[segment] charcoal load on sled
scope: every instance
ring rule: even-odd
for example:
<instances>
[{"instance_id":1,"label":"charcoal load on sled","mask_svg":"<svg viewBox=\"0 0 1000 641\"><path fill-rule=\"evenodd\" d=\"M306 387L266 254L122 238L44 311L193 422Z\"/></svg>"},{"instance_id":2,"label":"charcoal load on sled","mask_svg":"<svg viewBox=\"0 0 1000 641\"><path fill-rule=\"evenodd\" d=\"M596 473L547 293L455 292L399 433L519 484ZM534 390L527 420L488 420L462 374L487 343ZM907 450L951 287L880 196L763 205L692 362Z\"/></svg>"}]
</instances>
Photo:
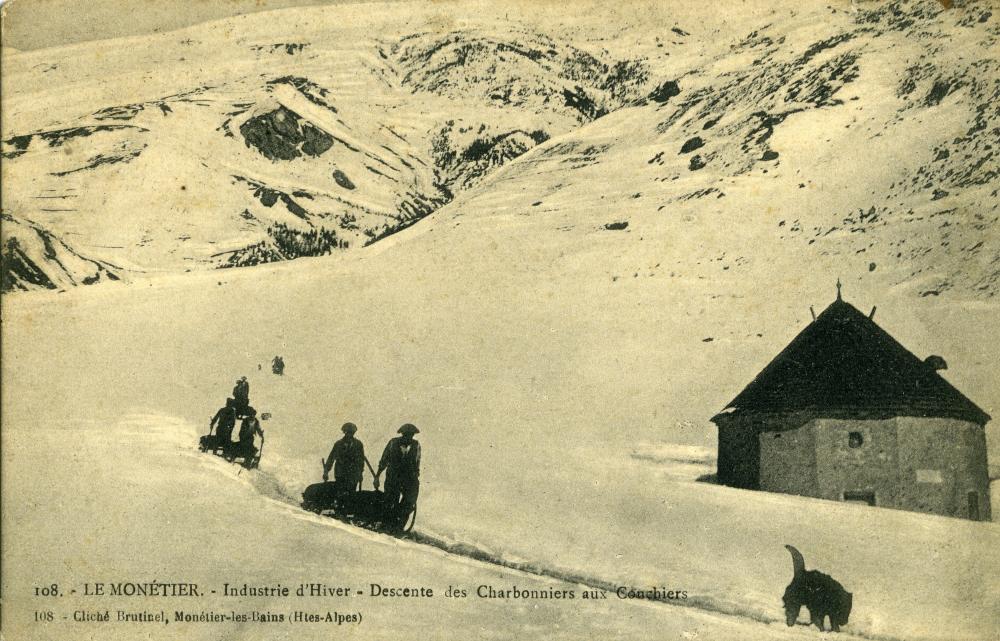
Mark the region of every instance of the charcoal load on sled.
<instances>
[{"instance_id":1,"label":"charcoal load on sled","mask_svg":"<svg viewBox=\"0 0 1000 641\"><path fill-rule=\"evenodd\" d=\"M302 505L303 509L335 518L359 526L378 531L399 533L411 531L415 518L415 512L409 512L405 515L399 514L399 507L387 505L385 494L378 490L344 490L342 486L334 482L327 481L310 485L304 490Z\"/></svg>"},{"instance_id":2,"label":"charcoal load on sled","mask_svg":"<svg viewBox=\"0 0 1000 641\"><path fill-rule=\"evenodd\" d=\"M200 437L199 450L203 452L209 452L222 457L231 462L238 462L247 469L253 469L259 466L262 448L258 448L252 445L248 447L238 442L223 442L217 435L209 434Z\"/></svg>"}]
</instances>

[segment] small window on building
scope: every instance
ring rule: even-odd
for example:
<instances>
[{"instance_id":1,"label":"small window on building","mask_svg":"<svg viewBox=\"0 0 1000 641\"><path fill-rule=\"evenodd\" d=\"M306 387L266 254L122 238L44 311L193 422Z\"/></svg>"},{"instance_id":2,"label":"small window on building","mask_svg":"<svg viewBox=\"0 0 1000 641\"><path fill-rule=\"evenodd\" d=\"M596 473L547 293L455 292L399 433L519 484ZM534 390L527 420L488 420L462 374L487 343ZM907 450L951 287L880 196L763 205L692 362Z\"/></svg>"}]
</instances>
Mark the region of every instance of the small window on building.
<instances>
[{"instance_id":1,"label":"small window on building","mask_svg":"<svg viewBox=\"0 0 1000 641\"><path fill-rule=\"evenodd\" d=\"M843 496L844 501L849 502L854 502L865 503L873 507L876 503L874 491L844 491Z\"/></svg>"},{"instance_id":2,"label":"small window on building","mask_svg":"<svg viewBox=\"0 0 1000 641\"><path fill-rule=\"evenodd\" d=\"M857 448L861 447L864 441L863 437L861 432L849 432L849 438L848 443L850 448Z\"/></svg>"}]
</instances>

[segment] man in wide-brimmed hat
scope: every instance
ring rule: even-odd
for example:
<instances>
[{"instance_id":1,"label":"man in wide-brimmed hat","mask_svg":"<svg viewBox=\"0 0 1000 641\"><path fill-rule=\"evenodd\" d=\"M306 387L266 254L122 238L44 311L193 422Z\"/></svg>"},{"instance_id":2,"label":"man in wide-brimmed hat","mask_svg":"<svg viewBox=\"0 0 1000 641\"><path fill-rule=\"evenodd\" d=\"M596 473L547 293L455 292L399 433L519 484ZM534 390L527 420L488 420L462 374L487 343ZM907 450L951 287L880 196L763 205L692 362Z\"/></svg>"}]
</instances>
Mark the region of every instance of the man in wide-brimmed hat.
<instances>
[{"instance_id":1,"label":"man in wide-brimmed hat","mask_svg":"<svg viewBox=\"0 0 1000 641\"><path fill-rule=\"evenodd\" d=\"M420 430L412 424L406 423L397 430L400 436L390 439L383 452L375 479L375 484L377 488L382 470L386 470L385 495L387 514L387 524L391 529L402 530L415 508L419 491L419 474L421 451L419 442L413 438Z\"/></svg>"},{"instance_id":2,"label":"man in wide-brimmed hat","mask_svg":"<svg viewBox=\"0 0 1000 641\"><path fill-rule=\"evenodd\" d=\"M334 481L338 488L338 492L353 492L358 490L362 481L365 456L362 442L354 437L358 426L348 421L341 428L344 436L335 442L324 465L323 481L327 481L331 467L334 472Z\"/></svg>"}]
</instances>

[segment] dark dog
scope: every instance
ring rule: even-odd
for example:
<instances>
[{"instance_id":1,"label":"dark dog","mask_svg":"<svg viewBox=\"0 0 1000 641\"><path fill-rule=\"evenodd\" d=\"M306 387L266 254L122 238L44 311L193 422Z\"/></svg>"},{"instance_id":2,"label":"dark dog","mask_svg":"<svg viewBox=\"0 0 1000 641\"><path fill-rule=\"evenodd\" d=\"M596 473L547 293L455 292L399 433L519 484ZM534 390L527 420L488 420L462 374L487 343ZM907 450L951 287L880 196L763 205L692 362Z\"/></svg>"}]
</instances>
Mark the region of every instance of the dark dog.
<instances>
[{"instance_id":1,"label":"dark dog","mask_svg":"<svg viewBox=\"0 0 1000 641\"><path fill-rule=\"evenodd\" d=\"M814 570L806 571L803 555L791 545L784 545L792 555L794 575L792 581L786 588L783 598L787 626L793 626L797 620L801 607L805 606L809 611L811 623L816 625L820 630L824 630L824 621L829 615L831 631L838 632L841 626L847 624L853 602L853 595L845 590L843 586L827 574Z\"/></svg>"}]
</instances>

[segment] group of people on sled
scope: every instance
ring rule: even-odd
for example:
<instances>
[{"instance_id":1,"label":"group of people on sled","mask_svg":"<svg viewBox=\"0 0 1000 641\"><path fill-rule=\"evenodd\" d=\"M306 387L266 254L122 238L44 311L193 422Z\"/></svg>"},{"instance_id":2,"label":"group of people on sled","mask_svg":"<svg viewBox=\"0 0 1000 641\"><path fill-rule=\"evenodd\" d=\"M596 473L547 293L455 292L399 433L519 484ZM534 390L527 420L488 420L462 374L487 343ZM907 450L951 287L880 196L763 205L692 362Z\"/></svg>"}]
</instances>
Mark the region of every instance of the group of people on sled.
<instances>
[{"instance_id":1,"label":"group of people on sled","mask_svg":"<svg viewBox=\"0 0 1000 641\"><path fill-rule=\"evenodd\" d=\"M249 403L249 383L245 376L236 381L232 397L227 398L225 406L219 409L210 421L210 430L208 435L201 437L201 449L219 454L231 462L242 457L244 467L255 467L259 461L258 456L259 451L255 444L255 437L259 435L262 441L264 437L256 411ZM240 425L236 440L232 438L238 420Z\"/></svg>"},{"instance_id":2,"label":"group of people on sled","mask_svg":"<svg viewBox=\"0 0 1000 641\"><path fill-rule=\"evenodd\" d=\"M410 516L415 511L419 489L419 481L421 450L420 444L414 437L420 430L409 422L398 429L399 436L390 439L383 451L377 470L373 470L365 455L363 443L355 437L357 426L349 422L342 426L343 437L335 442L323 466L323 481L329 481L329 472L333 470L335 491L342 499L360 490L365 464L372 473L374 489L379 490L381 474L385 471L385 483L382 495L385 525L392 530L402 530Z\"/></svg>"}]
</instances>

